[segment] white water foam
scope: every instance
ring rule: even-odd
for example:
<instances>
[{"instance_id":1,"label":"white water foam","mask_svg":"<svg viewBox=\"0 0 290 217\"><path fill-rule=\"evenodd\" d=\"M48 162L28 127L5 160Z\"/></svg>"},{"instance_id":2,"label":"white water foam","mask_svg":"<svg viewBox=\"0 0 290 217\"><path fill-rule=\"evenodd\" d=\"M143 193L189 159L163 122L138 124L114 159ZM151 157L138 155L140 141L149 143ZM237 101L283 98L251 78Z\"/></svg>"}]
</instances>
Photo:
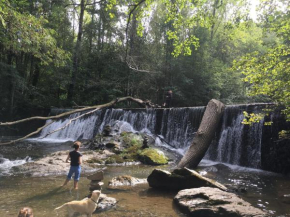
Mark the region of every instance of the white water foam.
<instances>
[{"instance_id":1,"label":"white water foam","mask_svg":"<svg viewBox=\"0 0 290 217\"><path fill-rule=\"evenodd\" d=\"M261 173L269 175L273 175L277 176L277 173L272 172L259 169L252 168L248 167L244 167L236 165L228 164L229 163L218 162L204 159L200 162L199 166L207 167L212 166L219 164L225 165L226 166L232 170L235 171L244 172Z\"/></svg>"},{"instance_id":2,"label":"white water foam","mask_svg":"<svg viewBox=\"0 0 290 217\"><path fill-rule=\"evenodd\" d=\"M23 159L10 160L1 156L0 157L0 175L11 175L10 171L12 167L19 166L24 164L28 162L32 162L31 158L28 156Z\"/></svg>"},{"instance_id":3,"label":"white water foam","mask_svg":"<svg viewBox=\"0 0 290 217\"><path fill-rule=\"evenodd\" d=\"M73 139L69 139L71 138L66 139L50 138L31 138L29 139L25 139L25 141L37 142L50 143L62 143L70 141L76 141Z\"/></svg>"}]
</instances>

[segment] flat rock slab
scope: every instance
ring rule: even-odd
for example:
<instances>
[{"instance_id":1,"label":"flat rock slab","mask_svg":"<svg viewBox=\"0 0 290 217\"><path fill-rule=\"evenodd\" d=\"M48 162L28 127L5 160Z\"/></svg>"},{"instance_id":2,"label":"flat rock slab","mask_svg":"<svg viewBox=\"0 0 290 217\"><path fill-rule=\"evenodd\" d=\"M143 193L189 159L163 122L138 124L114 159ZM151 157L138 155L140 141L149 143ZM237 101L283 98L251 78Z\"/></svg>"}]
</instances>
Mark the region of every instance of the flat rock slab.
<instances>
[{"instance_id":1,"label":"flat rock slab","mask_svg":"<svg viewBox=\"0 0 290 217\"><path fill-rule=\"evenodd\" d=\"M175 196L174 200L179 207L185 212L190 214L190 216L199 217L214 217L218 216L235 217L265 217L270 215L261 210L252 206L247 202L243 200L236 195L235 194L223 191L216 188L206 187L202 187L200 188L195 188L182 190Z\"/></svg>"},{"instance_id":2,"label":"flat rock slab","mask_svg":"<svg viewBox=\"0 0 290 217\"><path fill-rule=\"evenodd\" d=\"M99 171L98 171L95 173L91 175L87 176L87 179L94 181L99 181L103 180L104 176L104 172L101 170Z\"/></svg>"},{"instance_id":3,"label":"flat rock slab","mask_svg":"<svg viewBox=\"0 0 290 217\"><path fill-rule=\"evenodd\" d=\"M25 164L18 166L12 168L15 170L15 173L21 173L28 174L32 176L41 176L56 175L60 175L67 174L69 170L70 166L70 164L65 162L68 155L69 151L59 151L54 153L53 153L46 156L33 162L29 162ZM87 162L87 161L92 158L105 159L109 156L115 154L113 153L108 151L104 151L103 155L93 151L83 151L85 152L80 152L83 154L82 159L82 173L91 172L95 171L98 167L93 164Z\"/></svg>"},{"instance_id":4,"label":"flat rock slab","mask_svg":"<svg viewBox=\"0 0 290 217\"><path fill-rule=\"evenodd\" d=\"M106 211L116 206L117 202L117 200L115 198L111 197L109 197L105 194L101 194L99 199L98 204L96 211L97 212L101 212Z\"/></svg>"},{"instance_id":5,"label":"flat rock slab","mask_svg":"<svg viewBox=\"0 0 290 217\"><path fill-rule=\"evenodd\" d=\"M150 187L157 188L175 190L179 190L191 188L208 187L216 187L223 190L227 190L227 188L223 185L213 180L202 176L198 173L196 171L185 168L181 168L183 169L175 169L172 173L168 171L159 169L154 169L147 179Z\"/></svg>"},{"instance_id":6,"label":"flat rock slab","mask_svg":"<svg viewBox=\"0 0 290 217\"><path fill-rule=\"evenodd\" d=\"M140 184L146 184L147 182L147 180L145 179L141 179L130 176L124 175L122 176L114 177L108 184L108 188L115 189L126 189L126 188L134 186Z\"/></svg>"}]
</instances>

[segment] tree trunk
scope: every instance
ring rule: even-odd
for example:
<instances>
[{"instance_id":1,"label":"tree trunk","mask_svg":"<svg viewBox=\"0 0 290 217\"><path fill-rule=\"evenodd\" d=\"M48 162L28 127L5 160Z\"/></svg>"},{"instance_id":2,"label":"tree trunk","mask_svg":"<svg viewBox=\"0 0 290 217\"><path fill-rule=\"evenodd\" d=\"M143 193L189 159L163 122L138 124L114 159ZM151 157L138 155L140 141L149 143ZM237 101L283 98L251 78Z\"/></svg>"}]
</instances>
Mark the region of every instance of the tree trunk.
<instances>
[{"instance_id":1,"label":"tree trunk","mask_svg":"<svg viewBox=\"0 0 290 217\"><path fill-rule=\"evenodd\" d=\"M85 0L81 0L80 7L81 5L80 13L79 26L77 40L74 52L73 59L73 65L72 69L71 82L69 86L67 100L69 104L72 102L74 96L74 92L76 81L77 73L79 64L79 60L81 45L82 36L83 32L83 22L85 7Z\"/></svg>"},{"instance_id":2,"label":"tree trunk","mask_svg":"<svg viewBox=\"0 0 290 217\"><path fill-rule=\"evenodd\" d=\"M190 147L184 156L179 163L178 166L180 168L186 167L191 168L196 168L197 166L204 156L214 136L224 110L224 104L219 101L212 99L208 104L202 119L201 123L197 132Z\"/></svg>"}]
</instances>

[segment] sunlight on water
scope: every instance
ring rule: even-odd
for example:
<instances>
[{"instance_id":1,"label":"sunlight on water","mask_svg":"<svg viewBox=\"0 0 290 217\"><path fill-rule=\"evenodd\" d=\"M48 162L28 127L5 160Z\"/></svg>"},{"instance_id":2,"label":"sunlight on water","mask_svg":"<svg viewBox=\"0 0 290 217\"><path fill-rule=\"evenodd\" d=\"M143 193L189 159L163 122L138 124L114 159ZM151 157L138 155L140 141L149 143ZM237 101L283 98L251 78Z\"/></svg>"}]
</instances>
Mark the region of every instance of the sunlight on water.
<instances>
[{"instance_id":1,"label":"sunlight on water","mask_svg":"<svg viewBox=\"0 0 290 217\"><path fill-rule=\"evenodd\" d=\"M59 177L49 177L45 178L41 177L36 178L30 177L1 177L0 182L1 187L0 204L0 217L16 216L20 208L25 206L29 206L33 208L36 217L66 216L66 209L55 212L54 209L66 202L73 200L80 200L87 196L89 192L88 188L89 180L84 177L81 177L79 188L77 191L71 189L73 184L69 182L69 186L65 188L58 187L63 183L65 176ZM105 173L105 177L104 181L105 185L102 192L107 194L108 196L116 198L118 202L116 207L114 209L101 213L95 214L92 216L162 216L166 217L183 216L175 207L172 203L172 200L176 193L177 192L171 192L157 191L150 188L147 184L138 186L126 191L112 190L106 188L108 182L111 178L119 175L130 174L140 178L147 177L153 168L144 166L136 166L134 167L112 167L107 169Z\"/></svg>"}]
</instances>

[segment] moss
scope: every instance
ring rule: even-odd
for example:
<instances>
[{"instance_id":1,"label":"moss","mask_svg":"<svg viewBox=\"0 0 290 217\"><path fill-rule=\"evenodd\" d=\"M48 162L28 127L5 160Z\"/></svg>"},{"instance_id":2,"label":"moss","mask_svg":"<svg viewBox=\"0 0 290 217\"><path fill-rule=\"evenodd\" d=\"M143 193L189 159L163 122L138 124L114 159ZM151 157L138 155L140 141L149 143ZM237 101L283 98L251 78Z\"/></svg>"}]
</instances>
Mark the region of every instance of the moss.
<instances>
[{"instance_id":1,"label":"moss","mask_svg":"<svg viewBox=\"0 0 290 217\"><path fill-rule=\"evenodd\" d=\"M105 164L109 164L120 163L124 163L125 161L121 156L117 155L114 155L106 159Z\"/></svg>"},{"instance_id":2,"label":"moss","mask_svg":"<svg viewBox=\"0 0 290 217\"><path fill-rule=\"evenodd\" d=\"M130 132L123 131L125 132L121 132L120 136L123 137L124 137Z\"/></svg>"},{"instance_id":3,"label":"moss","mask_svg":"<svg viewBox=\"0 0 290 217\"><path fill-rule=\"evenodd\" d=\"M97 134L94 138L95 141L97 141L101 140L103 136L101 134Z\"/></svg>"},{"instance_id":4,"label":"moss","mask_svg":"<svg viewBox=\"0 0 290 217\"><path fill-rule=\"evenodd\" d=\"M142 137L134 134L132 133L127 133L122 136L122 133L121 135L124 142L127 146L142 145Z\"/></svg>"},{"instance_id":5,"label":"moss","mask_svg":"<svg viewBox=\"0 0 290 217\"><path fill-rule=\"evenodd\" d=\"M116 177L116 180L122 182L127 181L132 182L132 177L128 175L124 175Z\"/></svg>"},{"instance_id":6,"label":"moss","mask_svg":"<svg viewBox=\"0 0 290 217\"><path fill-rule=\"evenodd\" d=\"M103 160L96 158L92 158L90 159L89 159L85 162L90 163L95 163L102 164L105 162Z\"/></svg>"},{"instance_id":7,"label":"moss","mask_svg":"<svg viewBox=\"0 0 290 217\"><path fill-rule=\"evenodd\" d=\"M138 156L139 160L143 163L153 165L160 165L167 164L168 162L168 158L162 153L160 153L160 151L156 149L150 148L146 148L148 149L144 149Z\"/></svg>"},{"instance_id":8,"label":"moss","mask_svg":"<svg viewBox=\"0 0 290 217\"><path fill-rule=\"evenodd\" d=\"M129 148L124 149L120 155L124 158L128 159L132 159L134 161L138 160L138 153L141 147L141 145L133 145L131 146L127 147Z\"/></svg>"}]
</instances>

